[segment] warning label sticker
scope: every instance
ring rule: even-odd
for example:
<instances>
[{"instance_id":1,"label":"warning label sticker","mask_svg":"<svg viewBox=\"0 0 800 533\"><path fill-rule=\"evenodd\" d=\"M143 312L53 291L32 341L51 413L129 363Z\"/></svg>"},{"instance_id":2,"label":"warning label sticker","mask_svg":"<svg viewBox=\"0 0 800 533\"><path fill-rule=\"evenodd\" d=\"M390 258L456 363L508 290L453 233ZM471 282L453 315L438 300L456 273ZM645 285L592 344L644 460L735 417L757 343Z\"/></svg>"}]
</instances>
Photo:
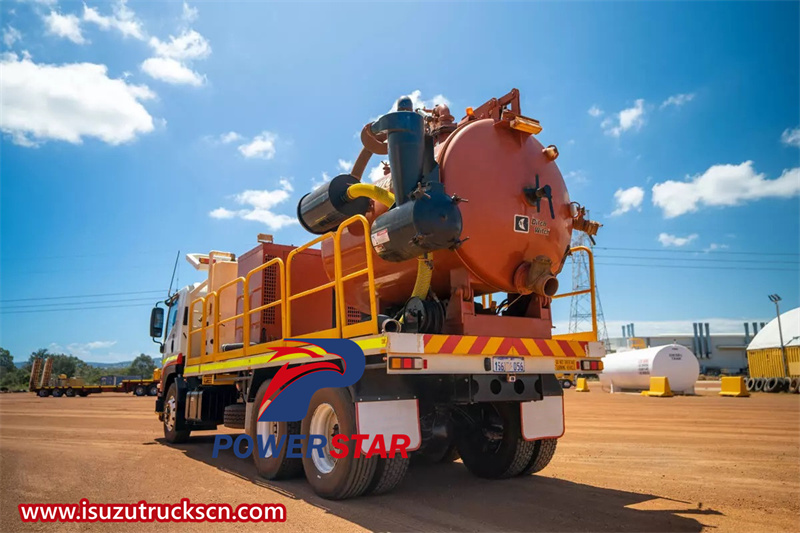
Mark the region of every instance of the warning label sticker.
<instances>
[{"instance_id":1,"label":"warning label sticker","mask_svg":"<svg viewBox=\"0 0 800 533\"><path fill-rule=\"evenodd\" d=\"M377 246L389 241L388 229L384 228L375 233L371 235L371 239L373 246L377 247Z\"/></svg>"},{"instance_id":2,"label":"warning label sticker","mask_svg":"<svg viewBox=\"0 0 800 533\"><path fill-rule=\"evenodd\" d=\"M522 233L529 233L530 229L530 220L528 216L524 215L514 214L514 231Z\"/></svg>"},{"instance_id":3,"label":"warning label sticker","mask_svg":"<svg viewBox=\"0 0 800 533\"><path fill-rule=\"evenodd\" d=\"M576 370L576 361L573 359L555 359L555 371L572 371Z\"/></svg>"}]
</instances>

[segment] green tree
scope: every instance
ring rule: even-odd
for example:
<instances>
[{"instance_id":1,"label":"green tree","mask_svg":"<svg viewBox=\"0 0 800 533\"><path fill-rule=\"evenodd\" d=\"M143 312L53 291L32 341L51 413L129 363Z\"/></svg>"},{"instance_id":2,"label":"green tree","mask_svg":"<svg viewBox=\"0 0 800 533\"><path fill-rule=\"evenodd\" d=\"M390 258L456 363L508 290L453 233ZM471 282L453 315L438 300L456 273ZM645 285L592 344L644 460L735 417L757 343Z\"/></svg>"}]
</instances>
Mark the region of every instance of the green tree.
<instances>
[{"instance_id":1,"label":"green tree","mask_svg":"<svg viewBox=\"0 0 800 533\"><path fill-rule=\"evenodd\" d=\"M16 370L16 367L13 361L13 357L7 349L0 347L0 372L5 371L11 372Z\"/></svg>"},{"instance_id":2,"label":"green tree","mask_svg":"<svg viewBox=\"0 0 800 533\"><path fill-rule=\"evenodd\" d=\"M151 376L156 366L152 358L145 354L140 354L131 364L128 370L129 375L141 376L145 378Z\"/></svg>"}]
</instances>

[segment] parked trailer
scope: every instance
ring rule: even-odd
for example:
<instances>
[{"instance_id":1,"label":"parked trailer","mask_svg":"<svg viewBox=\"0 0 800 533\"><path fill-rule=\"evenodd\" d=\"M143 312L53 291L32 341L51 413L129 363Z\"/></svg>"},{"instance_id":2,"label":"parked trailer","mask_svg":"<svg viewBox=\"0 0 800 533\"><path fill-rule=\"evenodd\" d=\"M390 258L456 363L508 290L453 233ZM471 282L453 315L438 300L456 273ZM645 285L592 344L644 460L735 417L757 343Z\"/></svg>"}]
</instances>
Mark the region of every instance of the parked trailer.
<instances>
[{"instance_id":1,"label":"parked trailer","mask_svg":"<svg viewBox=\"0 0 800 533\"><path fill-rule=\"evenodd\" d=\"M748 373L746 384L748 390L754 392L780 392L787 391L793 393L800 393L800 308L795 308L780 315L780 323L777 318L772 320L757 333L747 347Z\"/></svg>"},{"instance_id":2,"label":"parked trailer","mask_svg":"<svg viewBox=\"0 0 800 533\"><path fill-rule=\"evenodd\" d=\"M551 305L556 298L588 293L595 303L594 265L590 248L569 248L573 229L595 235L600 225L585 218L586 210L570 199L557 164L558 149L538 142L539 122L521 115L519 93L515 91L472 109L457 125L446 104L417 113L408 98L399 99L396 110L363 127L361 138L364 147L350 174L339 175L299 200L298 216L304 228L320 236L299 248L277 244L268 236L259 236L259 245L239 258L229 251L187 255L188 261L208 278L178 291L151 312L150 335L162 345L162 382L155 408L169 443L185 442L192 432L225 427L244 430L252 438L321 435L369 435L360 448L367 452L370 442L405 434L410 440L407 450L433 461L451 461L458 453L467 469L476 476L495 479L531 474L546 468L564 431L563 391L555 373L599 373L605 346L598 341L594 308L591 332L552 336ZM287 454L287 448L252 454L258 474L272 481L304 474L315 492L324 498L341 499L390 491L403 480L410 458L356 456L356 444L350 439L346 456L335 460L329 449L308 455L309 439L304 439L302 460ZM260 422L260 407L268 408L271 381L282 366L300 375L312 358L282 349L292 347L316 352L315 364L332 362L344 374L341 361L303 339L350 339L364 351L365 369L362 378L348 387L317 389L303 418L295 422ZM559 295L557 277L570 254L588 254L592 288ZM389 154L385 178L374 185L360 182L371 154ZM506 300L493 301L499 292Z\"/></svg>"},{"instance_id":3,"label":"parked trailer","mask_svg":"<svg viewBox=\"0 0 800 533\"><path fill-rule=\"evenodd\" d=\"M153 379L114 379L110 385L89 385L81 378L68 378L63 373L55 380L50 380L50 374L52 370L52 358L48 358L42 366L42 358L36 358L33 363L28 391L36 393L40 397L73 397L78 396L82 397L103 392L132 393L137 396L157 396L159 379L154 377Z\"/></svg>"}]
</instances>

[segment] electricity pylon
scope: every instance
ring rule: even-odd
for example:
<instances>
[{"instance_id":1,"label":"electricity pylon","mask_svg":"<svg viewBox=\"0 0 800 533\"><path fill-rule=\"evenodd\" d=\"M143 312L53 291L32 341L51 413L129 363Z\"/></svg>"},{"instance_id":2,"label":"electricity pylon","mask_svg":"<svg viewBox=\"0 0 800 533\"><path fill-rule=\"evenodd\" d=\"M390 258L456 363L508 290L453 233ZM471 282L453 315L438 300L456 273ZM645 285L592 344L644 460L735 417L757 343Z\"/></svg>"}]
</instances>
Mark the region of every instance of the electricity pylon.
<instances>
[{"instance_id":1,"label":"electricity pylon","mask_svg":"<svg viewBox=\"0 0 800 533\"><path fill-rule=\"evenodd\" d=\"M591 295L588 293L571 296L569 332L574 333L591 331L592 325ZM590 280L588 259L585 253L572 254L572 291L585 290L590 288ZM607 350L611 349L600 297L595 279L595 291L597 310L598 340L604 343ZM592 249L593 245L587 234L581 231L574 231L572 238L571 247L584 246Z\"/></svg>"}]
</instances>

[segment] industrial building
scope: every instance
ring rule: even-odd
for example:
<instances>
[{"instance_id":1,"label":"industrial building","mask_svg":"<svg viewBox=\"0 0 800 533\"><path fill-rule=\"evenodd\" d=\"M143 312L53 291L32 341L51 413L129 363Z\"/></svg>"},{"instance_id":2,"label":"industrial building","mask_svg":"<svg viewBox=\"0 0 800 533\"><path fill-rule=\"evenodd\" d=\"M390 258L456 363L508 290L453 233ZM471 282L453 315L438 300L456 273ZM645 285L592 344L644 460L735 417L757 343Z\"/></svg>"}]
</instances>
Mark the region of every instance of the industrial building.
<instances>
[{"instance_id":1,"label":"industrial building","mask_svg":"<svg viewBox=\"0 0 800 533\"><path fill-rule=\"evenodd\" d=\"M623 327L623 337L614 337L609 339L611 351L624 351L632 348L639 338L640 347L651 347L668 345L675 343L685 347L692 351L698 358L701 373L712 374L746 374L748 366L747 353L747 348L754 336L765 326L764 322L743 323L742 334L731 333L715 334L711 332L708 323L693 323L693 332L673 334L664 334L652 336L636 336L634 323Z\"/></svg>"}]
</instances>

